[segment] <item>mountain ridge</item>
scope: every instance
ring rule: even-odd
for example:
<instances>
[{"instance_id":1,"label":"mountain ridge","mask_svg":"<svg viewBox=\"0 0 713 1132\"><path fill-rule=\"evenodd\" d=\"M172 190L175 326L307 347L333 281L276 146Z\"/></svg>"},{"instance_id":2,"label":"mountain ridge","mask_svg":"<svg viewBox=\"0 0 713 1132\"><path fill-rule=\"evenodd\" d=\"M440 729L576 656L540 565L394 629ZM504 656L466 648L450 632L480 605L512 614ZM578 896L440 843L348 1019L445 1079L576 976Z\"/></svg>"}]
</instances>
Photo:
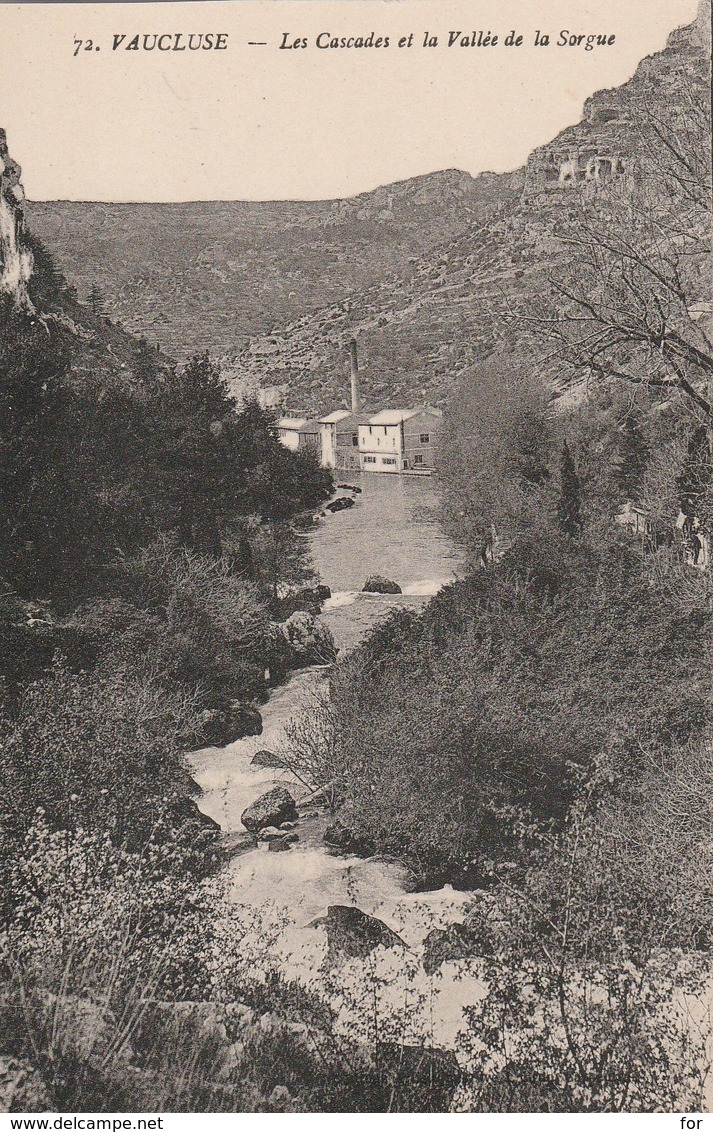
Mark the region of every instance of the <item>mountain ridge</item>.
<instances>
[{"instance_id":1,"label":"mountain ridge","mask_svg":"<svg viewBox=\"0 0 713 1132\"><path fill-rule=\"evenodd\" d=\"M81 294L97 283L106 293L107 314L180 359L205 348L232 361L228 371L239 383L287 386L290 404L310 412L348 404L347 346L351 337L359 338L365 406L446 403L454 378L474 364L492 346L492 333L482 316L483 306L499 295L537 291L564 252L556 231L578 205L577 185L587 192L609 176L635 176L636 135L631 122L631 106L646 93L659 102L674 100L687 73L698 72L706 55L707 0L703 0L697 21L670 34L665 50L641 60L633 76L620 87L600 90L585 101L581 119L532 152L525 165L512 173L471 175L453 168L381 187L345 200L313 202L203 202L176 204L33 203L28 206L29 223L61 263Z\"/></svg>"},{"instance_id":2,"label":"mountain ridge","mask_svg":"<svg viewBox=\"0 0 713 1132\"><path fill-rule=\"evenodd\" d=\"M62 265L82 298L97 284L106 295L108 313L135 334L144 335L180 358L208 348L216 355L238 354L251 336L269 331L393 273L408 271L408 258L464 229L469 216L486 214L495 204L496 191L487 174L482 181L456 170L446 170L342 200L319 202L199 202L179 204L109 204L101 202L28 202L29 225Z\"/></svg>"}]
</instances>

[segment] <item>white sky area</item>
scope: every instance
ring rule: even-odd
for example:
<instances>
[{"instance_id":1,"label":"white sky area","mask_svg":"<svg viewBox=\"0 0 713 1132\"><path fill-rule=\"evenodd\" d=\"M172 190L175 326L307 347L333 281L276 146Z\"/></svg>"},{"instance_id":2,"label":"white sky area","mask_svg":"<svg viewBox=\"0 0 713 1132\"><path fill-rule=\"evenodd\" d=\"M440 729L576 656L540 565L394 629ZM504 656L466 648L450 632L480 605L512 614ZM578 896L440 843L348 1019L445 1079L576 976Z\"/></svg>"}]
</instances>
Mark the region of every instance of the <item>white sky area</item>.
<instances>
[{"instance_id":1,"label":"white sky area","mask_svg":"<svg viewBox=\"0 0 713 1132\"><path fill-rule=\"evenodd\" d=\"M580 119L583 101L596 90L620 85L632 75L640 59L663 48L671 29L694 20L697 0L324 0L228 0L218 3L0 5L0 40L4 48L0 80L0 125L7 129L10 154L21 163L26 194L32 199L135 201L325 199L354 195L380 185L454 166L475 175L484 170L505 171L522 166L530 151ZM171 52L111 51L114 34L227 32L226 51ZM337 37L373 33L392 38L389 49L317 50L314 40L321 31ZM616 35L616 45L588 50L553 45L560 31ZM496 48L445 47L449 32L500 34L501 42ZM284 33L309 39L308 49L279 50ZM74 56L74 38L90 39L101 48ZM525 38L522 47L504 47L501 39L513 29ZM533 46L536 29L551 35L549 48ZM440 38L438 48L420 47L425 31ZM397 39L414 32L414 46L399 49ZM249 40L267 41L267 46L248 47Z\"/></svg>"}]
</instances>

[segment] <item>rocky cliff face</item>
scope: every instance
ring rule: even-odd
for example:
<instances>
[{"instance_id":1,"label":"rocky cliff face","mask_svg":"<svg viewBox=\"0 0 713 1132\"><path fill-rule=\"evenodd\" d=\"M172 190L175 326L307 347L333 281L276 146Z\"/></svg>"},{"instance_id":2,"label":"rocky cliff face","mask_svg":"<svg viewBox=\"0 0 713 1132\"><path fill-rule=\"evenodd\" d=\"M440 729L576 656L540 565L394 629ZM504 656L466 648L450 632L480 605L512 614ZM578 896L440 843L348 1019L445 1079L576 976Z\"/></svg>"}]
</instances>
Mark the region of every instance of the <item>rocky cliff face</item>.
<instances>
[{"instance_id":1,"label":"rocky cliff face","mask_svg":"<svg viewBox=\"0 0 713 1132\"><path fill-rule=\"evenodd\" d=\"M255 336L235 364L240 375L288 387L288 403L307 413L348 404L348 341L355 336L359 342L364 408L424 403L446 405L455 377L471 368L493 345L485 310L508 295L516 302L541 292L549 276L566 260L568 252L557 234L577 218L582 195L595 194L602 185L614 178L635 181L640 173L642 139L637 125L643 104L670 123L672 108L686 116L690 84L704 82L709 71L710 0L702 0L697 22L672 33L664 50L643 60L630 80L619 89L598 91L585 104L581 121L533 152L523 170L493 178L498 204L486 217L469 216L468 227L410 262L408 274L402 273L263 336Z\"/></svg>"},{"instance_id":2,"label":"rocky cliff face","mask_svg":"<svg viewBox=\"0 0 713 1132\"><path fill-rule=\"evenodd\" d=\"M16 306L31 309L27 286L32 268L32 256L25 238L24 207L24 193L21 181L21 168L9 155L5 130L0 129L0 293L11 296Z\"/></svg>"},{"instance_id":3,"label":"rocky cliff face","mask_svg":"<svg viewBox=\"0 0 713 1132\"><path fill-rule=\"evenodd\" d=\"M685 101L681 94L686 75L703 72L708 65L710 50L710 0L700 0L697 19L692 25L675 30L670 36L664 51L641 61L631 81L619 88L599 91L586 101L581 122L561 132L552 142L533 151L526 164L523 196L527 199L543 194L575 189L595 191L599 184L616 179L633 180L637 177L637 135L632 123L632 108L645 92L658 103L664 100L685 110Z\"/></svg>"}]
</instances>

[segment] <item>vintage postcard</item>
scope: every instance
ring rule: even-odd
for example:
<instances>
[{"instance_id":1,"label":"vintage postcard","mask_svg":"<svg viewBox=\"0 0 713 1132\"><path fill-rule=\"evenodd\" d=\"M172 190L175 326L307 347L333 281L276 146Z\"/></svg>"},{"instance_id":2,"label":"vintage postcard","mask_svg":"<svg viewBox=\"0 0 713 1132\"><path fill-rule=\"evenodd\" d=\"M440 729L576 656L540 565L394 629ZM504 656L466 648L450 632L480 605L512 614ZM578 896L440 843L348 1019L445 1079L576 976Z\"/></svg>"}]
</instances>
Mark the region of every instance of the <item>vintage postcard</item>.
<instances>
[{"instance_id":1,"label":"vintage postcard","mask_svg":"<svg viewBox=\"0 0 713 1132\"><path fill-rule=\"evenodd\" d=\"M713 1096L713 662L713 280L711 270L710 0L209 0L203 3L0 4L0 1091L8 1128L162 1128L232 1114L511 1114L674 1114L681 1130L703 1129Z\"/></svg>"}]
</instances>

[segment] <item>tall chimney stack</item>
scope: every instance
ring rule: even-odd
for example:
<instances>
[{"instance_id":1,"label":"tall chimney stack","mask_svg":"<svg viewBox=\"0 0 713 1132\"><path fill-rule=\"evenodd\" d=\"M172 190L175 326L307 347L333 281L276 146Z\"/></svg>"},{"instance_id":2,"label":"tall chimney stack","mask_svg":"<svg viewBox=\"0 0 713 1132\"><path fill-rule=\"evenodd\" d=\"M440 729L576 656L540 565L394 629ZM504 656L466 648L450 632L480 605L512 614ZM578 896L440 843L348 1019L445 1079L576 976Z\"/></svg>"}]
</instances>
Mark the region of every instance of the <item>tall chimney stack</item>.
<instances>
[{"instance_id":1,"label":"tall chimney stack","mask_svg":"<svg viewBox=\"0 0 713 1132\"><path fill-rule=\"evenodd\" d=\"M351 400L352 413L358 413L361 407L359 383L357 344L356 339L351 339L349 346L350 358Z\"/></svg>"}]
</instances>

